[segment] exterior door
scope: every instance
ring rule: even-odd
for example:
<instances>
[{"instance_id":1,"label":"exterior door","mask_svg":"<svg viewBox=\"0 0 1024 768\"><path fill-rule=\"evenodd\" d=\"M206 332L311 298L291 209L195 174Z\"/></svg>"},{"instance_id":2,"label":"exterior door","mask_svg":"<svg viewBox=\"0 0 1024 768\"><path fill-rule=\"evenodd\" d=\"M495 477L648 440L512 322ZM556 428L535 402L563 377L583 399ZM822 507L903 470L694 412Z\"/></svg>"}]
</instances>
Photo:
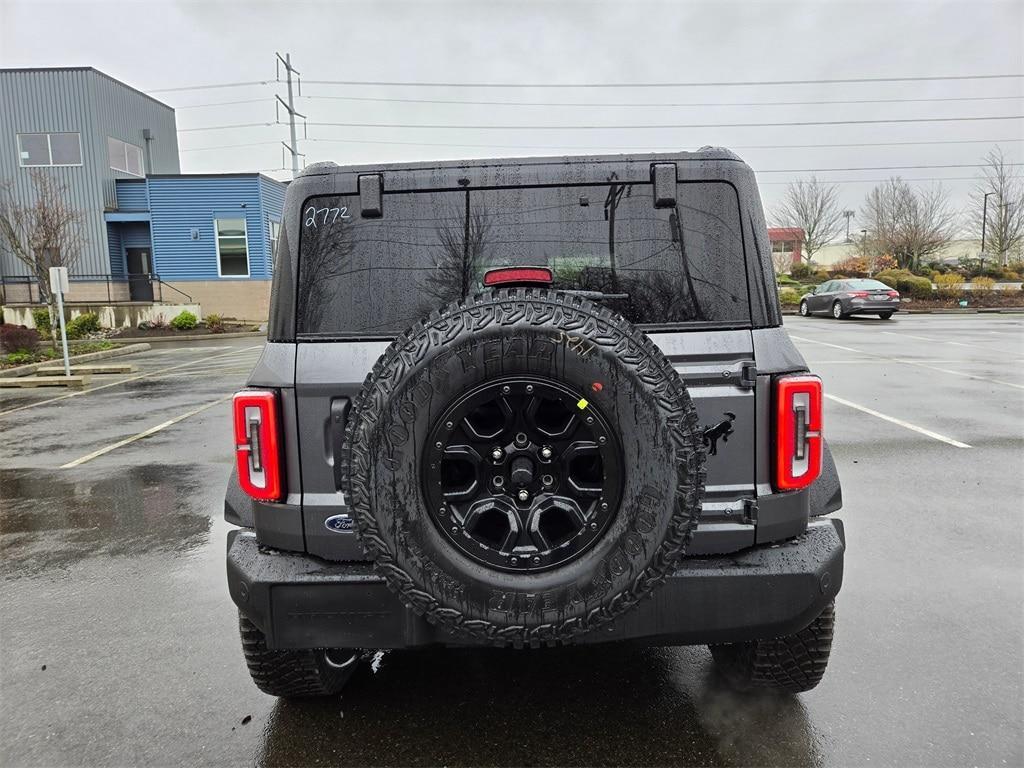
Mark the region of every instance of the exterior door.
<instances>
[{"instance_id":1,"label":"exterior door","mask_svg":"<svg viewBox=\"0 0 1024 768\"><path fill-rule=\"evenodd\" d=\"M810 311L818 312L827 310L830 304L829 295L834 285L834 281L830 281L821 285L812 297L808 299Z\"/></svg>"},{"instance_id":2,"label":"exterior door","mask_svg":"<svg viewBox=\"0 0 1024 768\"><path fill-rule=\"evenodd\" d=\"M150 250L143 248L126 248L126 258L130 301L150 302L154 300L153 288L150 276L151 270Z\"/></svg>"}]
</instances>

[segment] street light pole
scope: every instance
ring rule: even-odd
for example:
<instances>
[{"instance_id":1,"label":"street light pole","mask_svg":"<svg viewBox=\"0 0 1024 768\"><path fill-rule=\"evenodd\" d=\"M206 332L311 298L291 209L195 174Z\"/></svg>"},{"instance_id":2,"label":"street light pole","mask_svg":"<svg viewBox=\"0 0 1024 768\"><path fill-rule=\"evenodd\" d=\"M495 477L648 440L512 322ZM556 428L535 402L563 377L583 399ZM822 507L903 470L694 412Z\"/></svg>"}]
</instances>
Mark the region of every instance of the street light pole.
<instances>
[{"instance_id":1,"label":"street light pole","mask_svg":"<svg viewBox=\"0 0 1024 768\"><path fill-rule=\"evenodd\" d=\"M987 201L988 197L997 194L994 192L989 192L984 194L983 199L983 220L982 224L981 247L982 258L984 258L986 237L987 213Z\"/></svg>"}]
</instances>

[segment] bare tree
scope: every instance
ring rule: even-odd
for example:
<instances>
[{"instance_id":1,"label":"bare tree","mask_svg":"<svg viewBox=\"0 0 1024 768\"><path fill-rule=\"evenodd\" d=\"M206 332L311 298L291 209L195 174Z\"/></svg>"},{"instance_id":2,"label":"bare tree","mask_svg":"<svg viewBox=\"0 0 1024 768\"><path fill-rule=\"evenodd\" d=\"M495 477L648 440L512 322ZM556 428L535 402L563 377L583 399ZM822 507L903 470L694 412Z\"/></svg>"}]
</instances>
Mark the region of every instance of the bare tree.
<instances>
[{"instance_id":1,"label":"bare tree","mask_svg":"<svg viewBox=\"0 0 1024 768\"><path fill-rule=\"evenodd\" d=\"M801 180L789 184L783 199L774 210L775 225L782 227L800 228L804 231L803 258L809 263L817 251L837 238L843 230L844 217L838 201L838 186L819 182L813 175L809 181Z\"/></svg>"},{"instance_id":2,"label":"bare tree","mask_svg":"<svg viewBox=\"0 0 1024 768\"><path fill-rule=\"evenodd\" d=\"M774 269L776 275L780 275L786 273L792 266L793 262L792 258L793 254L792 251L772 250L772 261Z\"/></svg>"},{"instance_id":3,"label":"bare tree","mask_svg":"<svg viewBox=\"0 0 1024 768\"><path fill-rule=\"evenodd\" d=\"M894 257L900 268L915 269L919 267L923 259L939 251L952 240L958 226L958 213L950 207L945 190L939 185L925 189L915 189L898 176L873 188L866 198L861 211L861 219L868 231L863 243L865 255L885 254Z\"/></svg>"},{"instance_id":4,"label":"bare tree","mask_svg":"<svg viewBox=\"0 0 1024 768\"><path fill-rule=\"evenodd\" d=\"M985 250L997 254L1001 264L1005 265L1013 252L1018 251L1024 241L1024 181L1013 173L1012 167L1005 159L1001 148L995 147L984 158L983 175L971 196L972 204L972 231L980 240L983 228L983 217L986 213L985 195L991 196L987 208L987 220L984 227Z\"/></svg>"},{"instance_id":5,"label":"bare tree","mask_svg":"<svg viewBox=\"0 0 1024 768\"><path fill-rule=\"evenodd\" d=\"M434 259L434 269L426 279L422 290L428 301L427 313L456 299L466 297L477 287L491 237L491 225L486 212L482 210L470 212L467 208L465 213L450 216L440 222L436 228L440 253Z\"/></svg>"},{"instance_id":6,"label":"bare tree","mask_svg":"<svg viewBox=\"0 0 1024 768\"><path fill-rule=\"evenodd\" d=\"M31 173L34 201L26 205L15 195L15 183L10 180L0 183L0 250L9 253L31 271L37 282L42 299L49 306L51 322L51 339L56 343L56 320L55 299L49 288L49 267L66 267L71 271L78 262L87 241L84 230L84 213L68 204L66 186L51 175L34 169Z\"/></svg>"}]
</instances>

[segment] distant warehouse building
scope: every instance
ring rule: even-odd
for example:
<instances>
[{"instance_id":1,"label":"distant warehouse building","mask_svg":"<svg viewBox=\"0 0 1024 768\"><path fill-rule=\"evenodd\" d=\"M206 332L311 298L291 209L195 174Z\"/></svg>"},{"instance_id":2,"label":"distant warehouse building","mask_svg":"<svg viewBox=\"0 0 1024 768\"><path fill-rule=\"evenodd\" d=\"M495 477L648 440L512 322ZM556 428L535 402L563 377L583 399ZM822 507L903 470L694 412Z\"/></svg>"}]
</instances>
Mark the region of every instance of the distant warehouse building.
<instances>
[{"instance_id":1,"label":"distant warehouse building","mask_svg":"<svg viewBox=\"0 0 1024 768\"><path fill-rule=\"evenodd\" d=\"M159 305L200 304L202 312L255 321L267 318L273 250L282 215L284 184L258 174L181 175L173 108L94 69L86 68L0 69L0 182L12 182L16 199L27 206L34 201L33 173L53 175L66 189L68 205L83 212L86 244L71 272L69 303L74 311L100 305L152 305L152 314L161 314ZM39 301L39 293L30 270L0 246L0 302L10 307Z\"/></svg>"}]
</instances>

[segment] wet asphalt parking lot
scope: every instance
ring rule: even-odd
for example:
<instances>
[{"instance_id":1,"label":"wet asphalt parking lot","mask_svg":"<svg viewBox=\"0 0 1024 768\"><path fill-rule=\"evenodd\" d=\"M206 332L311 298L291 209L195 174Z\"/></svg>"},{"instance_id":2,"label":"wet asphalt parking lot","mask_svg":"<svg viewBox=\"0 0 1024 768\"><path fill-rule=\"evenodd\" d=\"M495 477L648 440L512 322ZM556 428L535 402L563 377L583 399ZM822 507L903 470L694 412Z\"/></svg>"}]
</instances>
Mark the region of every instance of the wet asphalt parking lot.
<instances>
[{"instance_id":1,"label":"wet asphalt parking lot","mask_svg":"<svg viewBox=\"0 0 1024 768\"><path fill-rule=\"evenodd\" d=\"M26 765L822 765L1021 765L1024 761L1024 315L902 316L890 321L786 318L786 327L827 388L826 429L843 480L848 546L844 587L837 602L837 633L830 668L820 687L802 696L735 695L714 676L706 649L615 646L535 652L433 650L384 654L339 700L283 703L259 693L245 671L224 575L223 489L231 464L227 401L259 356L260 339L222 340L187 347L162 344L125 360L141 369L130 376L94 378L92 389L68 397L59 390L0 390L0 765Z\"/></svg>"}]
</instances>

